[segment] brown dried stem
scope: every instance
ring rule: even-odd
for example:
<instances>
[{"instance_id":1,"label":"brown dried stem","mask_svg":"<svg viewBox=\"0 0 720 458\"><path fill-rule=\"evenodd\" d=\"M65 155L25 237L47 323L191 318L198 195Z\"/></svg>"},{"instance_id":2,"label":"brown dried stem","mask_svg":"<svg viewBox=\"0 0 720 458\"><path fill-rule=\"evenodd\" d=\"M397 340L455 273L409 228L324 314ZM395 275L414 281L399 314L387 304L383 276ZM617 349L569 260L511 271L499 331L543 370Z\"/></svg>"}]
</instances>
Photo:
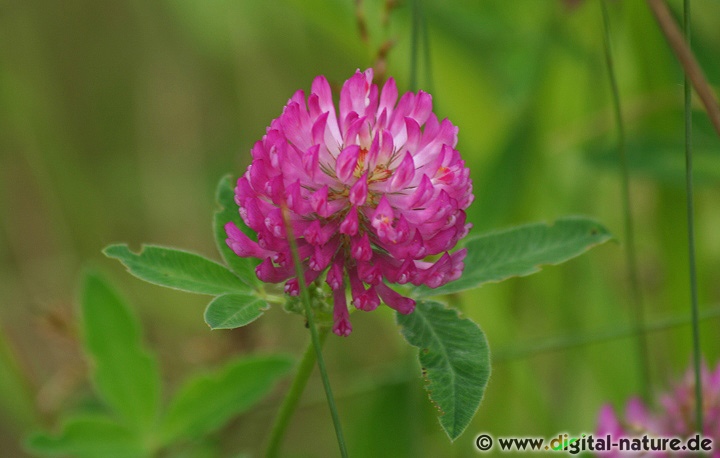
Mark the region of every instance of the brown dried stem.
<instances>
[{"instance_id":1,"label":"brown dried stem","mask_svg":"<svg viewBox=\"0 0 720 458\"><path fill-rule=\"evenodd\" d=\"M650 7L653 12L660 27L700 99L715 129L720 137L720 107L711 88L704 75L702 70L685 40L678 26L672 16L664 0L647 0Z\"/></svg>"}]
</instances>

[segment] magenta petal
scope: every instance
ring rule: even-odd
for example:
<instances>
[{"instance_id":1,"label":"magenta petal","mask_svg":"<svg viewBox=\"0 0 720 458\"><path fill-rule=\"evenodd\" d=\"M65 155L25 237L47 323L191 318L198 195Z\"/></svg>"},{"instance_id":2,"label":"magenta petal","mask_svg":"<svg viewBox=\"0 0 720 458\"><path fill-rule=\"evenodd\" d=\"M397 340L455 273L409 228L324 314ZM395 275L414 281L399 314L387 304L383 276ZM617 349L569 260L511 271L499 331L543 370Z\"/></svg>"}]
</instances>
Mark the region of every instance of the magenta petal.
<instances>
[{"instance_id":1,"label":"magenta petal","mask_svg":"<svg viewBox=\"0 0 720 458\"><path fill-rule=\"evenodd\" d=\"M396 259L404 259L409 258L415 260L419 260L424 258L428 255L428 251L424 245L425 243L421 235L419 230L416 230L413 236L407 240L402 244L385 244L383 247L393 255Z\"/></svg>"},{"instance_id":2,"label":"magenta petal","mask_svg":"<svg viewBox=\"0 0 720 458\"><path fill-rule=\"evenodd\" d=\"M377 161L380 149L380 135L375 135L367 154L365 158L365 165L364 170L374 170L377 164Z\"/></svg>"},{"instance_id":3,"label":"magenta petal","mask_svg":"<svg viewBox=\"0 0 720 458\"><path fill-rule=\"evenodd\" d=\"M385 83L381 92L378 109L377 111L381 113L386 110L388 116L392 113L394 106L397 100L398 94L397 86L394 78L390 77Z\"/></svg>"},{"instance_id":4,"label":"magenta petal","mask_svg":"<svg viewBox=\"0 0 720 458\"><path fill-rule=\"evenodd\" d=\"M401 131L405 127L404 122L404 118L409 115L415 104L415 94L408 92L401 96L399 101L389 121L389 129L396 137Z\"/></svg>"},{"instance_id":5,"label":"magenta petal","mask_svg":"<svg viewBox=\"0 0 720 458\"><path fill-rule=\"evenodd\" d=\"M390 181L390 191L396 191L405 188L415 176L415 165L412 156L408 151L400 164L394 172Z\"/></svg>"},{"instance_id":6,"label":"magenta petal","mask_svg":"<svg viewBox=\"0 0 720 458\"><path fill-rule=\"evenodd\" d=\"M323 111L327 111L332 108L334 112L334 106L331 89L327 79L321 75L316 77L312 83L311 92L317 96L319 101L320 107Z\"/></svg>"},{"instance_id":7,"label":"magenta petal","mask_svg":"<svg viewBox=\"0 0 720 458\"><path fill-rule=\"evenodd\" d=\"M285 238L286 235L285 230L285 226L280 208L276 208L269 212L266 217L264 222L265 226L270 233L274 236L278 238Z\"/></svg>"},{"instance_id":8,"label":"magenta petal","mask_svg":"<svg viewBox=\"0 0 720 458\"><path fill-rule=\"evenodd\" d=\"M327 126L332 136L338 142L340 142L341 138L334 104L331 89L329 84L325 77L321 75L315 78L312 84L311 90L312 94L316 96L318 106L317 109L321 112L327 112L329 113Z\"/></svg>"},{"instance_id":9,"label":"magenta petal","mask_svg":"<svg viewBox=\"0 0 720 458\"><path fill-rule=\"evenodd\" d=\"M350 145L343 150L338 157L336 163L335 171L338 178L342 183L347 183L352 176L358 163L360 148L358 145Z\"/></svg>"},{"instance_id":10,"label":"magenta petal","mask_svg":"<svg viewBox=\"0 0 720 458\"><path fill-rule=\"evenodd\" d=\"M246 175L252 188L256 190L264 190L265 185L269 180L268 171L268 167L263 159L255 159L251 165L249 165L247 170Z\"/></svg>"},{"instance_id":11,"label":"magenta petal","mask_svg":"<svg viewBox=\"0 0 720 458\"><path fill-rule=\"evenodd\" d=\"M598 434L610 434L619 436L623 431L613 409L610 405L606 404L601 409L598 424Z\"/></svg>"},{"instance_id":12,"label":"magenta petal","mask_svg":"<svg viewBox=\"0 0 720 458\"><path fill-rule=\"evenodd\" d=\"M341 90L339 105L341 119L345 118L349 112L353 111L364 116L366 109L370 104L369 95L373 73L371 68L363 72L357 71L352 77L345 82Z\"/></svg>"},{"instance_id":13,"label":"magenta petal","mask_svg":"<svg viewBox=\"0 0 720 458\"><path fill-rule=\"evenodd\" d=\"M337 289L344 284L343 273L343 261L342 256L337 256L334 261L327 274L326 281L333 291Z\"/></svg>"},{"instance_id":14,"label":"magenta petal","mask_svg":"<svg viewBox=\"0 0 720 458\"><path fill-rule=\"evenodd\" d=\"M382 281L382 274L380 268L376 265L369 262L358 262L358 266L357 264L359 278L364 282L370 285L374 285Z\"/></svg>"},{"instance_id":15,"label":"magenta petal","mask_svg":"<svg viewBox=\"0 0 720 458\"><path fill-rule=\"evenodd\" d=\"M413 280L413 284L423 284L431 288L436 288L446 283L449 272L452 265L451 258L448 253L444 253L439 259L428 268L423 271L419 271Z\"/></svg>"},{"instance_id":16,"label":"magenta petal","mask_svg":"<svg viewBox=\"0 0 720 458\"><path fill-rule=\"evenodd\" d=\"M611 406L609 405L604 405L601 409L598 421L598 426L595 434L599 437L603 437L609 435L616 441L626 436ZM612 451L598 452L598 456L609 457L619 457L620 455L617 450L610 450Z\"/></svg>"},{"instance_id":17,"label":"magenta petal","mask_svg":"<svg viewBox=\"0 0 720 458\"><path fill-rule=\"evenodd\" d=\"M348 198L351 205L356 206L361 206L365 204L367 199L368 193L367 173L366 173L356 181L356 182L350 189Z\"/></svg>"},{"instance_id":18,"label":"magenta petal","mask_svg":"<svg viewBox=\"0 0 720 458\"><path fill-rule=\"evenodd\" d=\"M313 255L309 259L309 267L314 270L321 271L325 269L330 263L337 250L339 243L339 239L335 237L335 239L322 246L315 246Z\"/></svg>"},{"instance_id":19,"label":"magenta petal","mask_svg":"<svg viewBox=\"0 0 720 458\"><path fill-rule=\"evenodd\" d=\"M422 131L418 121L409 117L405 118L406 135L406 139L402 148L402 150L407 152L414 153L418 150L421 141L422 135Z\"/></svg>"},{"instance_id":20,"label":"magenta petal","mask_svg":"<svg viewBox=\"0 0 720 458\"><path fill-rule=\"evenodd\" d=\"M425 175L423 175L419 185L415 191L412 195L410 201L408 205L409 208L418 208L424 206L430 199L434 195L435 189L429 177Z\"/></svg>"},{"instance_id":21,"label":"magenta petal","mask_svg":"<svg viewBox=\"0 0 720 458\"><path fill-rule=\"evenodd\" d=\"M297 214L302 215L308 213L311 209L309 202L303 195L302 188L299 180L298 180L286 188L286 202L288 207Z\"/></svg>"},{"instance_id":22,"label":"magenta petal","mask_svg":"<svg viewBox=\"0 0 720 458\"><path fill-rule=\"evenodd\" d=\"M255 269L257 277L262 281L270 283L279 283L284 281L291 277L294 273L292 269L274 266L270 258L268 257L260 264Z\"/></svg>"},{"instance_id":23,"label":"magenta petal","mask_svg":"<svg viewBox=\"0 0 720 458\"><path fill-rule=\"evenodd\" d=\"M406 259L401 266L398 271L396 282L399 284L405 284L409 282L414 278L417 273L417 269L413 260L411 259Z\"/></svg>"},{"instance_id":24,"label":"magenta petal","mask_svg":"<svg viewBox=\"0 0 720 458\"><path fill-rule=\"evenodd\" d=\"M366 116L359 117L355 112L351 112L345 120L344 124L343 140L345 145L356 144L362 144L366 146L370 143L367 138L368 133L368 121Z\"/></svg>"},{"instance_id":25,"label":"magenta petal","mask_svg":"<svg viewBox=\"0 0 720 458\"><path fill-rule=\"evenodd\" d=\"M402 314L409 314L414 310L416 303L414 300L401 295L387 286L382 282L380 282L374 286L379 295L386 304L397 311Z\"/></svg>"},{"instance_id":26,"label":"magenta petal","mask_svg":"<svg viewBox=\"0 0 720 458\"><path fill-rule=\"evenodd\" d=\"M371 224L375 229L377 234L381 240L386 239L394 235L394 230L392 226L394 219L394 212L385 196L383 195L371 218Z\"/></svg>"},{"instance_id":27,"label":"magenta petal","mask_svg":"<svg viewBox=\"0 0 720 458\"><path fill-rule=\"evenodd\" d=\"M432 111L432 96L429 94L421 90L418 94L416 98L416 104L412 113L411 117L415 119L420 125L424 124L430 115Z\"/></svg>"},{"instance_id":28,"label":"magenta petal","mask_svg":"<svg viewBox=\"0 0 720 458\"><path fill-rule=\"evenodd\" d=\"M320 222L321 221L315 220L307 227L303 234L307 242L313 245L325 245L336 231L338 227L334 224L328 223L323 227Z\"/></svg>"},{"instance_id":29,"label":"magenta petal","mask_svg":"<svg viewBox=\"0 0 720 458\"><path fill-rule=\"evenodd\" d=\"M295 102L291 102L286 107L280 119L282 128L282 132L287 139L299 148L303 150L311 146L312 142L310 131L309 115L305 109Z\"/></svg>"},{"instance_id":30,"label":"magenta petal","mask_svg":"<svg viewBox=\"0 0 720 458\"><path fill-rule=\"evenodd\" d=\"M392 155L394 151L395 143L392 135L388 130L383 130L380 135L381 136L380 143L380 147L376 159L377 163L384 163L388 161Z\"/></svg>"},{"instance_id":31,"label":"magenta petal","mask_svg":"<svg viewBox=\"0 0 720 458\"><path fill-rule=\"evenodd\" d=\"M325 131L327 126L327 122L329 114L329 112L324 112L326 113L321 114L314 123L311 130L312 138L312 143L315 145L319 145L325 141Z\"/></svg>"},{"instance_id":32,"label":"magenta petal","mask_svg":"<svg viewBox=\"0 0 720 458\"><path fill-rule=\"evenodd\" d=\"M375 286L371 285L365 292L360 295L354 303L358 309L365 311L371 311L376 309L380 304L380 299L376 291Z\"/></svg>"},{"instance_id":33,"label":"magenta petal","mask_svg":"<svg viewBox=\"0 0 720 458\"><path fill-rule=\"evenodd\" d=\"M257 232L259 232L265 229L264 222L265 219L262 211L260 207L261 202L256 198L247 198L244 203L244 207L240 209L240 213L248 227Z\"/></svg>"},{"instance_id":34,"label":"magenta petal","mask_svg":"<svg viewBox=\"0 0 720 458\"><path fill-rule=\"evenodd\" d=\"M320 145L315 145L306 151L302 158L303 167L305 172L310 179L314 179L315 175L319 168L319 157Z\"/></svg>"},{"instance_id":35,"label":"magenta petal","mask_svg":"<svg viewBox=\"0 0 720 458\"><path fill-rule=\"evenodd\" d=\"M337 336L348 337L352 331L352 327L349 319L349 315L346 300L344 284L340 284L337 288L333 289L333 297L334 301L333 312L333 331Z\"/></svg>"},{"instance_id":36,"label":"magenta petal","mask_svg":"<svg viewBox=\"0 0 720 458\"><path fill-rule=\"evenodd\" d=\"M378 296L373 286L370 287L366 290L363 285L362 281L358 277L357 269L351 268L348 272L353 300L353 304L357 309L365 311L372 311L379 305L380 301Z\"/></svg>"},{"instance_id":37,"label":"magenta petal","mask_svg":"<svg viewBox=\"0 0 720 458\"><path fill-rule=\"evenodd\" d=\"M340 233L345 235L354 236L358 233L359 225L359 221L358 216L357 207L354 206L349 210L347 215L340 225Z\"/></svg>"},{"instance_id":38,"label":"magenta petal","mask_svg":"<svg viewBox=\"0 0 720 458\"><path fill-rule=\"evenodd\" d=\"M284 288L284 292L292 296L298 296L300 291L298 277L294 277L287 281ZM310 269L303 269L305 278L305 285L309 285L318 278L321 272Z\"/></svg>"},{"instance_id":39,"label":"magenta petal","mask_svg":"<svg viewBox=\"0 0 720 458\"><path fill-rule=\"evenodd\" d=\"M433 255L446 251L456 244L457 240L456 236L458 232L456 228L449 228L449 229L437 232L434 237L426 242L425 244L428 254Z\"/></svg>"},{"instance_id":40,"label":"magenta petal","mask_svg":"<svg viewBox=\"0 0 720 458\"><path fill-rule=\"evenodd\" d=\"M235 190L234 188L235 197L235 201L239 206L248 198L255 196L255 192L252 188L246 176L242 176L237 180Z\"/></svg>"},{"instance_id":41,"label":"magenta petal","mask_svg":"<svg viewBox=\"0 0 720 458\"><path fill-rule=\"evenodd\" d=\"M252 240L237 227L234 222L229 222L224 227L225 231L228 236L226 240L227 245L240 257L265 257L270 256L271 252L260 247L256 242Z\"/></svg>"},{"instance_id":42,"label":"magenta petal","mask_svg":"<svg viewBox=\"0 0 720 458\"><path fill-rule=\"evenodd\" d=\"M282 176L278 176L266 182L264 191L272 200L273 204L278 205L282 204L285 200L285 192L283 178Z\"/></svg>"},{"instance_id":43,"label":"magenta petal","mask_svg":"<svg viewBox=\"0 0 720 458\"><path fill-rule=\"evenodd\" d=\"M314 193L310 197L310 205L314 212L321 216L326 217L330 215L328 204L329 189L327 184L319 189Z\"/></svg>"},{"instance_id":44,"label":"magenta petal","mask_svg":"<svg viewBox=\"0 0 720 458\"><path fill-rule=\"evenodd\" d=\"M354 259L362 261L369 261L371 258L373 253L369 238L367 233L365 233L360 237L354 237L351 241L351 254Z\"/></svg>"},{"instance_id":45,"label":"magenta petal","mask_svg":"<svg viewBox=\"0 0 720 458\"><path fill-rule=\"evenodd\" d=\"M632 397L628 402L626 406L626 419L634 429L641 430L646 430L649 420L649 415L644 405L640 399L636 397Z\"/></svg>"},{"instance_id":46,"label":"magenta petal","mask_svg":"<svg viewBox=\"0 0 720 458\"><path fill-rule=\"evenodd\" d=\"M392 240L393 243L401 244L406 242L411 234L411 229L406 218L401 214L397 221L395 229L395 236Z\"/></svg>"}]
</instances>

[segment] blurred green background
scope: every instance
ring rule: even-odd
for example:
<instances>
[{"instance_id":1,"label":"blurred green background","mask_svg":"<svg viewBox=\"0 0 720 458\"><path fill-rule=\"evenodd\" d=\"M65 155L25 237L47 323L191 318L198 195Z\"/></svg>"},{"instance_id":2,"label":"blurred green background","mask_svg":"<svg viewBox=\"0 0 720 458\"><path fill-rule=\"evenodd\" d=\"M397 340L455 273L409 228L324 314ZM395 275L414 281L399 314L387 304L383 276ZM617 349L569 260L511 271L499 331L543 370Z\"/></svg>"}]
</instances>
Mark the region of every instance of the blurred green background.
<instances>
[{"instance_id":1,"label":"blurred green background","mask_svg":"<svg viewBox=\"0 0 720 458\"><path fill-rule=\"evenodd\" d=\"M54 425L61 411L78 409L92 397L77 333L75 295L79 272L88 263L101 267L121 287L142 319L146 342L159 357L166 386L174 388L185 375L217 366L232 355L278 351L300 354L308 339L302 320L275 307L250 326L232 331L209 331L201 316L208 299L148 285L128 275L119 263L104 258L99 251L111 242L155 243L186 248L218 259L211 230L215 184L225 173L241 174L249 161L249 150L295 90L309 88L314 75L323 74L337 87L359 67L394 76L401 90L409 90L412 16L409 1L234 0L87 1L3 0L0 5L0 449L4 456L23 456L19 443L29 428ZM436 113L460 126L459 150L471 169L477 199L469 211L474 233L531 221L550 221L567 214L587 214L606 224L622 242L622 201L611 99L602 46L602 19L598 1L503 0L459 1L424 0L430 61L420 60L419 87L432 92ZM530 277L492 285L449 299L486 331L494 358L492 378L474 422L453 445L446 440L424 391L414 350L404 342L388 310L353 315L354 332L350 338L329 337L325 352L352 456L474 456L476 434L552 437L559 432L593 432L599 407L607 401L619 407L641 388L633 338L509 357L553 338L597 335L631 325L632 311L623 244L605 244L578 259ZM609 2L612 42L626 123L640 278L648 322L690 315L685 208L681 72L644 1ZM720 306L720 142L696 103L696 213L700 304L707 311ZM189 456L260 455L287 381L258 407L187 451ZM319 378L312 378L284 443L287 457L334 456L337 449ZM686 370L691 360L690 325L648 334L653 392L659 392ZM693 48L712 85L720 83L720 2L693 0ZM705 360L714 365L719 356L718 318L703 321L701 338Z\"/></svg>"}]
</instances>

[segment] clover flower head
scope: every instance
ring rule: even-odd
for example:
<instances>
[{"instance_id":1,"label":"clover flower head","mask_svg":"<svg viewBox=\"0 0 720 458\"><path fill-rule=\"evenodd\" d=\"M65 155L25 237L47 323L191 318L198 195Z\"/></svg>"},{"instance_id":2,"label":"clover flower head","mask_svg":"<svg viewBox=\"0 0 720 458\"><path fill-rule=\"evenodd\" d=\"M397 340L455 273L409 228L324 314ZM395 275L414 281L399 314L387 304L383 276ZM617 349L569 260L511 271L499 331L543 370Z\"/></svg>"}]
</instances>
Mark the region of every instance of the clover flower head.
<instances>
[{"instance_id":1,"label":"clover flower head","mask_svg":"<svg viewBox=\"0 0 720 458\"><path fill-rule=\"evenodd\" d=\"M704 363L701 372L703 404L703 428L697 428L695 418L695 380L694 373L691 369L687 371L683 379L668 392L659 397L659 409L652 413L638 397L631 398L627 404L624 418L618 418L610 405L605 405L600 411L597 434L601 436L609 434L614 438L627 437L638 437L646 434L650 437L689 437L698 432L705 437L712 438L714 443L720 443L720 363L712 373ZM621 452L615 450L611 451L600 456L620 457L624 456ZM659 452L650 452L650 456L683 456ZM715 446L711 458L720 458L720 449ZM631 456L643 456L636 453Z\"/></svg>"},{"instance_id":2,"label":"clover flower head","mask_svg":"<svg viewBox=\"0 0 720 458\"><path fill-rule=\"evenodd\" d=\"M286 227L290 227L297 244L306 283L314 282L326 271L325 280L333 292L333 332L345 337L352 331L346 300L346 288L349 284L353 305L360 310L371 311L382 302L401 313L408 314L414 310L415 301L390 288L387 283L438 286L459 278L464 267L465 249L448 253L470 229L464 212L474 199L469 172L456 149L458 128L446 119L440 121L432 111L432 97L423 91L405 93L399 100L395 81L390 77L380 92L373 82L373 70L358 71L341 88L338 113L335 108L329 83L323 76L315 77L308 98L301 89L291 97L280 116L272 121L265 135L252 147L252 162L237 182L235 200L244 223L257 233L257 241L252 240L232 222L226 225L227 243L238 256L262 258L255 271L260 280L274 283L285 282L285 292L291 295L299 294L298 275L293 264Z\"/></svg>"}]
</instances>

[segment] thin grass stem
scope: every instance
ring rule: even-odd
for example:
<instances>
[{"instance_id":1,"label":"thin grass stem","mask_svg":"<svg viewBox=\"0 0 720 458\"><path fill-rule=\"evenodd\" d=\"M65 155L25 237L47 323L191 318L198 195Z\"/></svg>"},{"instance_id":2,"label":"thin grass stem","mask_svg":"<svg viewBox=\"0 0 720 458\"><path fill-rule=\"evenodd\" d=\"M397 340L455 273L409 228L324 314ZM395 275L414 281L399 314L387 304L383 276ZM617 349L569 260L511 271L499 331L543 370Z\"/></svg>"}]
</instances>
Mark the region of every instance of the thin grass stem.
<instances>
[{"instance_id":1,"label":"thin grass stem","mask_svg":"<svg viewBox=\"0 0 720 458\"><path fill-rule=\"evenodd\" d=\"M411 0L411 14L412 18L411 29L411 43L410 66L410 87L411 91L416 91L418 87L418 58L420 43L420 29L422 26L420 7L421 9L420 0Z\"/></svg>"},{"instance_id":2,"label":"thin grass stem","mask_svg":"<svg viewBox=\"0 0 720 458\"><path fill-rule=\"evenodd\" d=\"M423 54L425 73L425 85L427 91L434 94L434 88L432 72L431 57L429 30L427 22L427 16L422 8L420 12L422 26Z\"/></svg>"},{"instance_id":3,"label":"thin grass stem","mask_svg":"<svg viewBox=\"0 0 720 458\"><path fill-rule=\"evenodd\" d=\"M636 349L641 380L641 392L644 399L648 400L650 392L650 370L648 346L645 334L641 331L644 327L645 317L642 293L639 282L633 219L630 192L630 182L626 146L626 138L619 92L610 42L610 34L609 17L606 0L600 0L603 22L605 59L612 92L613 107L618 139L618 156L621 172L625 249L627 266L631 290L634 314L634 324L637 331Z\"/></svg>"},{"instance_id":4,"label":"thin grass stem","mask_svg":"<svg viewBox=\"0 0 720 458\"><path fill-rule=\"evenodd\" d=\"M692 96L690 79L686 73L684 80L684 105L685 139L686 181L686 199L687 215L689 267L691 296L691 306L693 346L693 359L695 382L695 389L696 431L703 433L703 401L701 365L701 355L697 282L695 247L694 212L693 181L692 132ZM684 33L687 46L691 51L690 35L691 31L690 0L683 0L683 11Z\"/></svg>"}]
</instances>

